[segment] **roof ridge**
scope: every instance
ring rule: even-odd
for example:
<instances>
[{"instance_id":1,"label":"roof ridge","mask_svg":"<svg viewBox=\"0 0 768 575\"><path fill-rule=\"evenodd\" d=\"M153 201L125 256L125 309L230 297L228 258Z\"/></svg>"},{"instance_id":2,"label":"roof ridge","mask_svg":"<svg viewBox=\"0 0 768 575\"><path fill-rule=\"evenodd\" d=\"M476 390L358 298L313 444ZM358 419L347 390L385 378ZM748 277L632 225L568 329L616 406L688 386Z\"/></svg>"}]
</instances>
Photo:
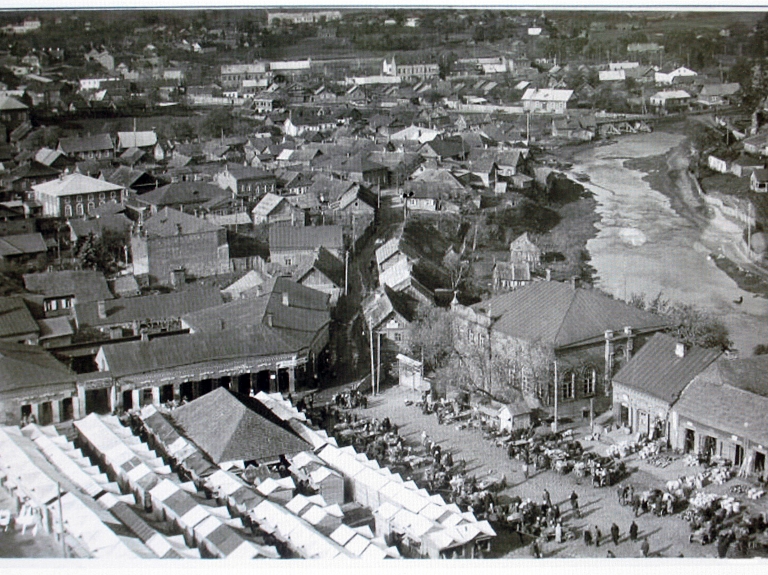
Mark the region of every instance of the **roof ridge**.
<instances>
[{"instance_id":1,"label":"roof ridge","mask_svg":"<svg viewBox=\"0 0 768 575\"><path fill-rule=\"evenodd\" d=\"M571 294L571 300L565 312L561 318L560 324L553 338L553 343L559 342L559 336L566 322L566 318L567 318L573 306L577 296L581 290L578 288L572 288L565 286L570 290Z\"/></svg>"}]
</instances>

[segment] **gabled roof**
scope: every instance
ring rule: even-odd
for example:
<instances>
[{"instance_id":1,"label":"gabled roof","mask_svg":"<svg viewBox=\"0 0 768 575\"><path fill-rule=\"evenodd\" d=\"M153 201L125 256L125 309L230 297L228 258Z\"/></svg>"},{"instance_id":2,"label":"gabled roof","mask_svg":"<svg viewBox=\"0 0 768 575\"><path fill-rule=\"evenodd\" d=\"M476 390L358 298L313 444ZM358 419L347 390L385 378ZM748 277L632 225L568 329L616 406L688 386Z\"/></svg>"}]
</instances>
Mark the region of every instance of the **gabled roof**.
<instances>
[{"instance_id":1,"label":"gabled roof","mask_svg":"<svg viewBox=\"0 0 768 575\"><path fill-rule=\"evenodd\" d=\"M132 132L118 132L118 148L122 149L133 148L138 148L154 146L158 141L157 134L153 131L142 131Z\"/></svg>"},{"instance_id":2,"label":"gabled roof","mask_svg":"<svg viewBox=\"0 0 768 575\"><path fill-rule=\"evenodd\" d=\"M603 293L593 289L574 288L569 284L552 281L531 283L514 291L502 294L471 306L477 312L489 310L494 320L493 329L514 337L530 341L537 341L559 348L585 343L603 338L606 330L618 331L629 325L636 331L653 331L669 327L669 320L614 299Z\"/></svg>"},{"instance_id":3,"label":"gabled roof","mask_svg":"<svg viewBox=\"0 0 768 575\"><path fill-rule=\"evenodd\" d=\"M155 320L179 318L186 314L199 310L221 305L223 301L220 291L214 286L202 286L171 293L116 299L105 302L106 318L98 317L98 302L79 303L75 305L75 316L79 329L87 326L96 327L104 325L112 325L150 319Z\"/></svg>"},{"instance_id":4,"label":"gabled roof","mask_svg":"<svg viewBox=\"0 0 768 575\"><path fill-rule=\"evenodd\" d=\"M270 462L278 460L281 455L293 455L307 449L310 445L290 431L267 418L264 413L267 409L256 399L232 392L224 388L219 388L173 411L172 418L181 431L217 464L229 461L247 461Z\"/></svg>"},{"instance_id":5,"label":"gabled roof","mask_svg":"<svg viewBox=\"0 0 768 575\"><path fill-rule=\"evenodd\" d=\"M0 297L0 337L4 338L19 335L38 332L39 327L29 311L23 299L20 296Z\"/></svg>"},{"instance_id":6,"label":"gabled roof","mask_svg":"<svg viewBox=\"0 0 768 575\"><path fill-rule=\"evenodd\" d=\"M375 329L393 312L398 314L403 317L406 321L410 322L415 319L416 311L419 302L410 296L403 292L396 292L386 284L376 289L375 291L364 299L361 305L367 322Z\"/></svg>"},{"instance_id":7,"label":"gabled roof","mask_svg":"<svg viewBox=\"0 0 768 575\"><path fill-rule=\"evenodd\" d=\"M0 111L27 110L29 107L12 97L8 96L0 96Z\"/></svg>"},{"instance_id":8,"label":"gabled roof","mask_svg":"<svg viewBox=\"0 0 768 575\"><path fill-rule=\"evenodd\" d=\"M515 252L519 251L524 252L540 252L540 249L531 241L529 237L528 232L525 232L517 238L511 242L510 247L510 252Z\"/></svg>"},{"instance_id":9,"label":"gabled roof","mask_svg":"<svg viewBox=\"0 0 768 575\"><path fill-rule=\"evenodd\" d=\"M224 196L231 196L231 192L209 183L196 181L181 181L183 182L172 183L142 194L136 197L136 201L146 204L160 207L192 204L201 204L214 198L218 198Z\"/></svg>"},{"instance_id":10,"label":"gabled roof","mask_svg":"<svg viewBox=\"0 0 768 575\"><path fill-rule=\"evenodd\" d=\"M245 329L231 329L209 333L184 334L152 339L148 341L135 341L106 345L101 348L112 376L117 378L205 363L211 361L220 361L229 359L254 358L296 353L306 346L275 329L259 325Z\"/></svg>"},{"instance_id":11,"label":"gabled roof","mask_svg":"<svg viewBox=\"0 0 768 575\"><path fill-rule=\"evenodd\" d=\"M74 295L79 303L103 300L108 300L113 298L103 274L97 271L85 271L64 270L60 271L27 274L23 276L26 289L32 292L42 294L47 297L61 297Z\"/></svg>"},{"instance_id":12,"label":"gabled roof","mask_svg":"<svg viewBox=\"0 0 768 575\"><path fill-rule=\"evenodd\" d=\"M334 250L342 250L344 247L342 227L335 225L331 226L274 226L269 229L269 251L306 250L313 250L321 246Z\"/></svg>"},{"instance_id":13,"label":"gabled roof","mask_svg":"<svg viewBox=\"0 0 768 575\"><path fill-rule=\"evenodd\" d=\"M682 358L676 355L677 339L665 334L656 333L614 377L613 382L651 395L671 404L676 400L684 388L698 375L723 353L719 350L703 348L696 346L686 350Z\"/></svg>"},{"instance_id":14,"label":"gabled roof","mask_svg":"<svg viewBox=\"0 0 768 575\"><path fill-rule=\"evenodd\" d=\"M237 180L248 180L255 179L262 180L275 178L273 173L248 166L227 165L226 171Z\"/></svg>"},{"instance_id":15,"label":"gabled roof","mask_svg":"<svg viewBox=\"0 0 768 575\"><path fill-rule=\"evenodd\" d=\"M184 323L192 328L195 333L222 333L222 330L247 330L255 326L267 326L271 320L273 332L282 334L295 346L307 345L322 328L330 322L329 295L304 286L284 277L279 277L272 285L270 291L258 296L249 296L246 292L242 298L219 306L209 308L188 314L183 317ZM283 304L287 296L288 305Z\"/></svg>"},{"instance_id":16,"label":"gabled roof","mask_svg":"<svg viewBox=\"0 0 768 575\"><path fill-rule=\"evenodd\" d=\"M311 265L295 274L296 281L300 282L315 269L322 274L338 287L343 287L345 270L344 263L322 246L318 250L315 260Z\"/></svg>"},{"instance_id":17,"label":"gabled roof","mask_svg":"<svg viewBox=\"0 0 768 575\"><path fill-rule=\"evenodd\" d=\"M696 422L741 438L745 437L757 444L768 445L768 426L765 421L768 411L768 392L765 376L768 371L768 355L744 359L729 359L724 357L713 363L693 380L683 391L674 406L681 419L690 418Z\"/></svg>"},{"instance_id":18,"label":"gabled roof","mask_svg":"<svg viewBox=\"0 0 768 575\"><path fill-rule=\"evenodd\" d=\"M91 233L100 238L106 229L126 236L134 223L122 213L116 214L105 214L95 218L86 220L77 218L68 220L69 227L77 238L83 238Z\"/></svg>"},{"instance_id":19,"label":"gabled roof","mask_svg":"<svg viewBox=\"0 0 768 575\"><path fill-rule=\"evenodd\" d=\"M573 90L543 89L528 88L523 95L521 99L522 101L526 101L530 100L534 101L561 102L567 102L571 97L573 93Z\"/></svg>"},{"instance_id":20,"label":"gabled roof","mask_svg":"<svg viewBox=\"0 0 768 575\"><path fill-rule=\"evenodd\" d=\"M0 237L0 257L4 258L6 257L20 255L30 255L48 251L43 236L38 232L26 234L19 234Z\"/></svg>"},{"instance_id":21,"label":"gabled roof","mask_svg":"<svg viewBox=\"0 0 768 575\"><path fill-rule=\"evenodd\" d=\"M10 174L9 181L15 181L26 178L33 178L42 177L55 178L61 171L32 159L32 161L17 167Z\"/></svg>"},{"instance_id":22,"label":"gabled roof","mask_svg":"<svg viewBox=\"0 0 768 575\"><path fill-rule=\"evenodd\" d=\"M104 192L120 191L124 188L118 185L78 173L72 173L51 181L32 186L33 191L42 193L46 195L55 197Z\"/></svg>"},{"instance_id":23,"label":"gabled roof","mask_svg":"<svg viewBox=\"0 0 768 575\"><path fill-rule=\"evenodd\" d=\"M39 162L45 165L50 166L60 157L64 156L63 152L44 147L38 150L35 155L34 159Z\"/></svg>"},{"instance_id":24,"label":"gabled roof","mask_svg":"<svg viewBox=\"0 0 768 575\"><path fill-rule=\"evenodd\" d=\"M127 166L120 166L103 178L109 182L124 188L129 188L144 176L149 176L145 171L133 169Z\"/></svg>"},{"instance_id":25,"label":"gabled roof","mask_svg":"<svg viewBox=\"0 0 768 575\"><path fill-rule=\"evenodd\" d=\"M222 226L215 225L203 219L166 207L165 207L147 220L144 226L148 237L166 237L204 233L217 232L223 230Z\"/></svg>"},{"instance_id":26,"label":"gabled roof","mask_svg":"<svg viewBox=\"0 0 768 575\"><path fill-rule=\"evenodd\" d=\"M46 351L39 347L30 345L0 342L0 392L5 393L18 391L28 388L34 388L48 385L67 384L75 385L75 374Z\"/></svg>"},{"instance_id":27,"label":"gabled roof","mask_svg":"<svg viewBox=\"0 0 768 575\"><path fill-rule=\"evenodd\" d=\"M114 146L111 137L108 133L97 134L97 135L81 137L73 137L63 138L59 140L59 146L65 154L69 154L93 151L113 150Z\"/></svg>"},{"instance_id":28,"label":"gabled roof","mask_svg":"<svg viewBox=\"0 0 768 575\"><path fill-rule=\"evenodd\" d=\"M273 193L266 193L264 196L252 210L252 214L256 217L264 218L268 216L283 202L287 202L286 198Z\"/></svg>"}]
</instances>

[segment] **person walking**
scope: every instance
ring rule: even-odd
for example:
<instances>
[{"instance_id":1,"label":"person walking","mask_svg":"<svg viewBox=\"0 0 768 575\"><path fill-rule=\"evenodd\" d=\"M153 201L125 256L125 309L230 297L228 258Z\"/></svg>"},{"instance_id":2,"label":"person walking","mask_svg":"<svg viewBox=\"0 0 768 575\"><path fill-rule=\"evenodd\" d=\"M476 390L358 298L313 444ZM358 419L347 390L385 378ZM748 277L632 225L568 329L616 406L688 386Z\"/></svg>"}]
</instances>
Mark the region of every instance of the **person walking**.
<instances>
[{"instance_id":1,"label":"person walking","mask_svg":"<svg viewBox=\"0 0 768 575\"><path fill-rule=\"evenodd\" d=\"M549 492L545 487L543 494L543 501L545 505L549 508L552 506L551 497Z\"/></svg>"},{"instance_id":2,"label":"person walking","mask_svg":"<svg viewBox=\"0 0 768 575\"><path fill-rule=\"evenodd\" d=\"M619 539L619 528L617 524L613 523L611 526L610 531L612 540L615 546L618 545Z\"/></svg>"},{"instance_id":3,"label":"person walking","mask_svg":"<svg viewBox=\"0 0 768 575\"><path fill-rule=\"evenodd\" d=\"M585 546L591 546L593 538L592 539L592 534L589 528L585 528L583 536L584 540Z\"/></svg>"},{"instance_id":4,"label":"person walking","mask_svg":"<svg viewBox=\"0 0 768 575\"><path fill-rule=\"evenodd\" d=\"M636 495L632 497L632 506L633 512L635 517L638 517L641 504L640 497Z\"/></svg>"},{"instance_id":5,"label":"person walking","mask_svg":"<svg viewBox=\"0 0 768 575\"><path fill-rule=\"evenodd\" d=\"M595 547L599 547L602 534L597 524L594 528L595 534L595 538L594 536L595 542Z\"/></svg>"},{"instance_id":6,"label":"person walking","mask_svg":"<svg viewBox=\"0 0 768 575\"><path fill-rule=\"evenodd\" d=\"M647 536L643 541L641 545L641 552L643 557L648 557L649 553L650 547Z\"/></svg>"},{"instance_id":7,"label":"person walking","mask_svg":"<svg viewBox=\"0 0 768 575\"><path fill-rule=\"evenodd\" d=\"M525 480L527 481L529 477L529 470L527 462L523 462L522 466L522 470L524 477Z\"/></svg>"},{"instance_id":8,"label":"person walking","mask_svg":"<svg viewBox=\"0 0 768 575\"><path fill-rule=\"evenodd\" d=\"M629 536L631 541L635 541L637 540L638 532L638 528L637 524L633 521L632 522L629 529Z\"/></svg>"},{"instance_id":9,"label":"person walking","mask_svg":"<svg viewBox=\"0 0 768 575\"><path fill-rule=\"evenodd\" d=\"M556 543L562 543L562 526L561 522L558 521L555 527L555 539Z\"/></svg>"},{"instance_id":10,"label":"person walking","mask_svg":"<svg viewBox=\"0 0 768 575\"><path fill-rule=\"evenodd\" d=\"M532 556L535 558L541 558L542 556L540 547L537 539L535 539L532 544L531 551Z\"/></svg>"},{"instance_id":11,"label":"person walking","mask_svg":"<svg viewBox=\"0 0 768 575\"><path fill-rule=\"evenodd\" d=\"M570 496L570 501L572 509L574 514L577 518L581 518L581 514L579 509L578 500L578 496L574 490Z\"/></svg>"}]
</instances>

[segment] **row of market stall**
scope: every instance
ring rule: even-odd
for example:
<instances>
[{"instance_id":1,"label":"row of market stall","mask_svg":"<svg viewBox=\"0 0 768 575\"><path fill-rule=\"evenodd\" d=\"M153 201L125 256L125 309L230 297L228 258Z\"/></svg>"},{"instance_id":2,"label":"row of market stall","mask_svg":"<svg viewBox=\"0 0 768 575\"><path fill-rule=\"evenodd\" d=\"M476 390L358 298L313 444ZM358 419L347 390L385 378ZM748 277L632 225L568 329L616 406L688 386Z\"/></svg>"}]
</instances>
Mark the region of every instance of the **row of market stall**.
<instances>
[{"instance_id":1,"label":"row of market stall","mask_svg":"<svg viewBox=\"0 0 768 575\"><path fill-rule=\"evenodd\" d=\"M133 494L136 500L159 519L171 521L183 534L189 545L197 547L204 556L224 558L275 558L279 555L274 548L255 543L248 538L240 519L232 518L227 508L204 505L190 493L195 487L185 489L179 484L171 480L174 476L170 466L165 464L162 458L127 427L123 426L116 417L92 414L74 423L79 437L99 461L117 480L122 489Z\"/></svg>"},{"instance_id":2,"label":"row of market stall","mask_svg":"<svg viewBox=\"0 0 768 575\"><path fill-rule=\"evenodd\" d=\"M323 499L322 493L309 497L296 493L296 484L292 477L256 479L257 486L242 478L244 469L236 467L232 470L213 468L203 476L190 474L195 478L191 483L204 490L248 524L258 526L259 530L273 537L293 556L308 558L360 557L381 559L398 556L397 549L387 547L383 540L376 540L370 529L351 528L341 522L344 515L336 499L330 504ZM165 453L174 466L184 469L187 461L203 456L196 447L178 434L164 414L149 406L140 413L143 429L160 452ZM160 496L164 505L174 505L172 494L164 492L171 487L166 484L165 488L150 492L153 501ZM348 529L353 529L353 536L347 538Z\"/></svg>"},{"instance_id":3,"label":"row of market stall","mask_svg":"<svg viewBox=\"0 0 768 575\"><path fill-rule=\"evenodd\" d=\"M3 486L11 493L18 508L27 510L17 515L16 520L24 523L23 529L30 527L35 533L39 527L49 533L56 533L59 538L63 537L68 554L72 556L118 559L155 558L159 556L138 537L121 534L121 522L114 514L107 511L108 506L119 492L116 484L112 483L64 438L57 440L58 435L46 436L35 424L22 430L17 427L0 428L0 464Z\"/></svg>"}]
</instances>

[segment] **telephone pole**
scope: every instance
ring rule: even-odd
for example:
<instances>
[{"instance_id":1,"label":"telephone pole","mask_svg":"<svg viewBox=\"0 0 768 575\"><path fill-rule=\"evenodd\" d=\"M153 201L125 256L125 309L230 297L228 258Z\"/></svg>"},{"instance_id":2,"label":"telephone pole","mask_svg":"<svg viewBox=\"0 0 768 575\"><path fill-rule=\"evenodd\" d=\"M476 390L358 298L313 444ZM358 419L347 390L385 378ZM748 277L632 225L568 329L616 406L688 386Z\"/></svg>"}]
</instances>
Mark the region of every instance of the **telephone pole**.
<instances>
[{"instance_id":1,"label":"telephone pole","mask_svg":"<svg viewBox=\"0 0 768 575\"><path fill-rule=\"evenodd\" d=\"M373 331L371 322L368 322L369 340L370 351L371 367L371 380L372 394L376 395L375 381L374 379L376 374L374 352L373 335Z\"/></svg>"}]
</instances>

